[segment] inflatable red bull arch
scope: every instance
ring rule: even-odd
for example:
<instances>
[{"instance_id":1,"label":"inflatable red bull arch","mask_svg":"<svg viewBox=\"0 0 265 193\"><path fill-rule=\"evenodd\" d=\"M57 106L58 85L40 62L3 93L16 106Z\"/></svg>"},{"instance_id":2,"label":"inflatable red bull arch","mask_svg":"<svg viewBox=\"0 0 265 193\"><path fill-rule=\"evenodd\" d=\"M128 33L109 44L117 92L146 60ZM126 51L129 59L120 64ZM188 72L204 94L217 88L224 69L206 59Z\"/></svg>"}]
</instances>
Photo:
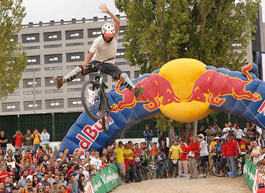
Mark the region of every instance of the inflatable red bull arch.
<instances>
[{"instance_id":1,"label":"inflatable red bull arch","mask_svg":"<svg viewBox=\"0 0 265 193\"><path fill-rule=\"evenodd\" d=\"M93 148L100 151L104 147L110 144L121 135L123 131L127 129L134 124L144 119L155 115L161 113L168 117L181 122L192 122L203 118L209 114L212 110L217 110L236 114L256 123L260 127L265 129L265 82L258 79L254 74L258 71L256 64L250 64L242 67L241 72L231 71L227 69L208 66L197 60L184 58L171 61L167 63L160 69L149 74L145 74L133 81L137 87L144 86L145 90L143 94L140 98L136 99L132 91L129 90L118 81L116 88L108 93L109 97L109 102L113 109L111 113L110 124L108 131L102 130L102 121L96 121L83 112L70 129L64 138L59 151L63 151L65 147L69 148L71 153L78 149L88 150Z\"/></svg>"}]
</instances>

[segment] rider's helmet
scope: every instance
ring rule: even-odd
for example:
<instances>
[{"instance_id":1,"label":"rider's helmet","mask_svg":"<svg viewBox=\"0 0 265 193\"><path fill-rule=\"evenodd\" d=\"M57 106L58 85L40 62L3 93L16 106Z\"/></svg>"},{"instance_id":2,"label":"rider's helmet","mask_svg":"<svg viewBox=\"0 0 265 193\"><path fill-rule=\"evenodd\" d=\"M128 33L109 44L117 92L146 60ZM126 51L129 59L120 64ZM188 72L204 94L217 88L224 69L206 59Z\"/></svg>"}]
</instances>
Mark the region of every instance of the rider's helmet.
<instances>
[{"instance_id":1,"label":"rider's helmet","mask_svg":"<svg viewBox=\"0 0 265 193\"><path fill-rule=\"evenodd\" d=\"M115 34L115 26L111 23L105 23L102 27L102 34L103 38L107 43L111 42L111 41ZM106 39L107 37L108 39L108 40ZM109 39L110 38L112 39Z\"/></svg>"},{"instance_id":2,"label":"rider's helmet","mask_svg":"<svg viewBox=\"0 0 265 193\"><path fill-rule=\"evenodd\" d=\"M265 183L261 182L258 184L258 188L264 188L264 184Z\"/></svg>"}]
</instances>

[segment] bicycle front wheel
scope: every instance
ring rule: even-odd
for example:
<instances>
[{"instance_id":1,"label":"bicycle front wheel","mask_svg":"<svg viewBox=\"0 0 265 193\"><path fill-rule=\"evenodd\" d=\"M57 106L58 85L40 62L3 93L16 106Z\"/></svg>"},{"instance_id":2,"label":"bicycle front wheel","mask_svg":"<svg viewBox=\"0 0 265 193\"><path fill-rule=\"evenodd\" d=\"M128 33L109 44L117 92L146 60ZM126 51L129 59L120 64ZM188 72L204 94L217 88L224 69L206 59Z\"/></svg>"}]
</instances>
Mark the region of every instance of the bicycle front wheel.
<instances>
[{"instance_id":1,"label":"bicycle front wheel","mask_svg":"<svg viewBox=\"0 0 265 193\"><path fill-rule=\"evenodd\" d=\"M85 81L82 87L81 94L82 103L87 114L95 120L99 120L103 118L105 114L106 110L106 100L103 92L102 85L94 81L86 80L88 81Z\"/></svg>"}]
</instances>

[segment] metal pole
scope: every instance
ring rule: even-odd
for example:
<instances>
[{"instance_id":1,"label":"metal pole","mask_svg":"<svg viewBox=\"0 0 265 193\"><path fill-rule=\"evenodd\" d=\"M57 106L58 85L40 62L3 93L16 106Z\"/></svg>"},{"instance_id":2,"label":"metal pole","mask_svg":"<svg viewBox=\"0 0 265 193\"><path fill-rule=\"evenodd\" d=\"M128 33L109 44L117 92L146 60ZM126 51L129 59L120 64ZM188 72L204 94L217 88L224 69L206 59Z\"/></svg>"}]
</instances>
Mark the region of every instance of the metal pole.
<instances>
[{"instance_id":1,"label":"metal pole","mask_svg":"<svg viewBox=\"0 0 265 193\"><path fill-rule=\"evenodd\" d=\"M35 78L35 71L33 71L33 98L34 96L33 100L33 104L34 114L36 114L36 94L35 89L36 91Z\"/></svg>"},{"instance_id":2,"label":"metal pole","mask_svg":"<svg viewBox=\"0 0 265 193\"><path fill-rule=\"evenodd\" d=\"M52 141L55 141L55 134L56 136L55 127L55 116L53 112L52 114Z\"/></svg>"}]
</instances>

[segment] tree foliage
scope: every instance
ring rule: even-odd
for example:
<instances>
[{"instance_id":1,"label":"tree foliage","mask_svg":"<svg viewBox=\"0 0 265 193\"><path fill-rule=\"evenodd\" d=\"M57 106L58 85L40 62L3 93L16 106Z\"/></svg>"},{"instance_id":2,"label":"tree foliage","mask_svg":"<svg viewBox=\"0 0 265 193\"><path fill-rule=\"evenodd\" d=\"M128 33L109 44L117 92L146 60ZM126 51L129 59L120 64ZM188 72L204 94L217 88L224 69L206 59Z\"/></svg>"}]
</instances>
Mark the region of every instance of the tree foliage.
<instances>
[{"instance_id":1,"label":"tree foliage","mask_svg":"<svg viewBox=\"0 0 265 193\"><path fill-rule=\"evenodd\" d=\"M128 24L124 38L127 43L124 45L126 49L125 57L132 65L136 65L140 67L141 73L146 73L158 69L164 64L172 59L181 58L195 58L209 65L228 68L232 70L237 70L248 61L245 60L246 49L255 31L255 27L254 23L257 18L260 0L229 1L225 0L114 0L118 9L126 14ZM166 125L170 126L172 122L167 119L158 118L158 125Z\"/></svg>"},{"instance_id":2,"label":"tree foliage","mask_svg":"<svg viewBox=\"0 0 265 193\"><path fill-rule=\"evenodd\" d=\"M26 54L22 50L21 45L17 40L16 36L21 29L22 28L21 24L23 19L25 15L25 8L21 6L22 0L0 0L0 66L1 64L0 73L0 100L5 99L8 95L8 94L13 92L17 86L22 76L22 73L25 68L27 64Z\"/></svg>"}]
</instances>

